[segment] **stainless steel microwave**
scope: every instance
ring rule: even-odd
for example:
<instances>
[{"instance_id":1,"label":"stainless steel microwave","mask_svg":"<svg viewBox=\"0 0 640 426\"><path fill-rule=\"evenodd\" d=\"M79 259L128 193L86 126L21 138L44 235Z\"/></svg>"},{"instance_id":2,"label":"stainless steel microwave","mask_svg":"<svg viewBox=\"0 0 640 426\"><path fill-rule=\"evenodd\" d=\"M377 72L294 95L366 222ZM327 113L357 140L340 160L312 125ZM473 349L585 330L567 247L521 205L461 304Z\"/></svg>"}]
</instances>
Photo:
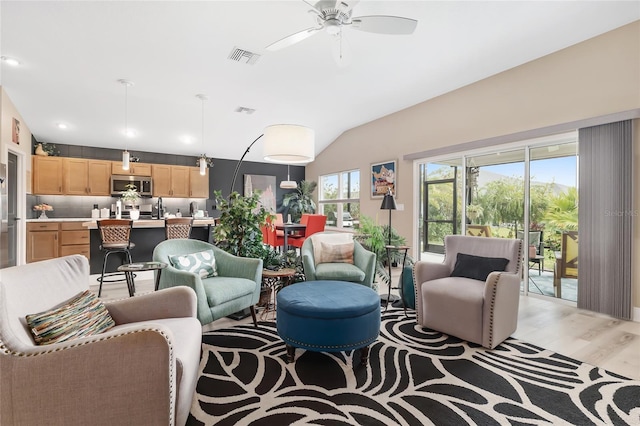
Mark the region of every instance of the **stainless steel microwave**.
<instances>
[{"instance_id":1,"label":"stainless steel microwave","mask_svg":"<svg viewBox=\"0 0 640 426\"><path fill-rule=\"evenodd\" d=\"M121 196L123 192L127 190L127 185L134 184L139 194L143 197L152 197L153 188L152 183L152 177L145 176L111 175L111 192L112 196Z\"/></svg>"}]
</instances>

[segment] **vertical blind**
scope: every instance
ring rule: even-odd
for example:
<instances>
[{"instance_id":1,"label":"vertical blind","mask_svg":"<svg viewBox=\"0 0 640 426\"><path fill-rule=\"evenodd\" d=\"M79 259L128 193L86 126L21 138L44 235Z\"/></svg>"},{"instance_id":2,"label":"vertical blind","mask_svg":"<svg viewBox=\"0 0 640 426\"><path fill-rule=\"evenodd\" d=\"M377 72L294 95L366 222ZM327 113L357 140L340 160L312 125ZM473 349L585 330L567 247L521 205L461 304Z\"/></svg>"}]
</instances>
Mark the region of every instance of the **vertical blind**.
<instances>
[{"instance_id":1,"label":"vertical blind","mask_svg":"<svg viewBox=\"0 0 640 426\"><path fill-rule=\"evenodd\" d=\"M631 119L619 122L579 129L579 239L578 266L579 270L578 307L625 319L632 319L632 228L634 215L632 194L633 172L632 168L633 154L632 125Z\"/></svg>"}]
</instances>

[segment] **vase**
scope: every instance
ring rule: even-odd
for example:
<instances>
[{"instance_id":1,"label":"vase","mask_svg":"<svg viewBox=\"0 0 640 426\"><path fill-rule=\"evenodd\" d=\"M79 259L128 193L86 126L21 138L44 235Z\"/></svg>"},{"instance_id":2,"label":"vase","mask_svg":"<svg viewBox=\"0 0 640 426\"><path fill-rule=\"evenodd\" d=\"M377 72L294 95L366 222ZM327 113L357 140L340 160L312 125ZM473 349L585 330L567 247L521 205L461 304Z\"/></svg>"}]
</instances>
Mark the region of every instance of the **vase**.
<instances>
[{"instance_id":1,"label":"vase","mask_svg":"<svg viewBox=\"0 0 640 426\"><path fill-rule=\"evenodd\" d=\"M134 208L129 211L130 218L133 220L138 220L140 216L140 210Z\"/></svg>"},{"instance_id":2,"label":"vase","mask_svg":"<svg viewBox=\"0 0 640 426\"><path fill-rule=\"evenodd\" d=\"M45 211L43 210L42 210L40 215L38 219L48 219L48 216L47 216Z\"/></svg>"}]
</instances>

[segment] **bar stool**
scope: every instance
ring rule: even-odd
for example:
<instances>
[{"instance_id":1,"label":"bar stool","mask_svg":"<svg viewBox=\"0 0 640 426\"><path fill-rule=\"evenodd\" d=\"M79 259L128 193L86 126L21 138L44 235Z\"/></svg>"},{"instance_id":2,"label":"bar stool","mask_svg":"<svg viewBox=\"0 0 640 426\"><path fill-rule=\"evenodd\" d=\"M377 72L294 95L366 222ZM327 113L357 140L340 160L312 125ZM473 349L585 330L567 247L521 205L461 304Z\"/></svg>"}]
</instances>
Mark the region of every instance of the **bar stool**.
<instances>
[{"instance_id":1,"label":"bar stool","mask_svg":"<svg viewBox=\"0 0 640 426\"><path fill-rule=\"evenodd\" d=\"M98 296L101 297L102 286L103 282L115 282L124 281L125 278L105 280L105 276L124 275L120 272L106 274L107 260L110 254L116 253L120 253L124 255L123 263L132 263L130 249L135 247L134 243L130 242L130 237L133 221L125 219L104 219L97 221L98 230L101 240L100 250L104 251L104 256L101 277L97 280L100 282Z\"/></svg>"},{"instance_id":2,"label":"bar stool","mask_svg":"<svg viewBox=\"0 0 640 426\"><path fill-rule=\"evenodd\" d=\"M189 239L191 231L193 220L192 218L166 218L165 221L165 231L166 239Z\"/></svg>"}]
</instances>

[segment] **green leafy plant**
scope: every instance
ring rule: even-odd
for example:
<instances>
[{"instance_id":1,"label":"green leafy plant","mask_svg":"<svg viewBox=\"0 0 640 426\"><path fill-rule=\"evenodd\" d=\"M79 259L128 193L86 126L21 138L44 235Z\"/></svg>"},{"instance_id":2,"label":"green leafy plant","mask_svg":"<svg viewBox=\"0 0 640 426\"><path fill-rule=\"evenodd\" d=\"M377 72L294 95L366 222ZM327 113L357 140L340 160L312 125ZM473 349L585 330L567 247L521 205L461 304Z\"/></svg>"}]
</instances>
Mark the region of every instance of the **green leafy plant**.
<instances>
[{"instance_id":1,"label":"green leafy plant","mask_svg":"<svg viewBox=\"0 0 640 426\"><path fill-rule=\"evenodd\" d=\"M366 216L361 216L358 231L355 237L366 249L376 254L376 275L384 282L389 284L390 280L388 269L388 262L402 264L404 254L397 250L390 250L388 253L385 247L389 244L389 225L378 225L370 218ZM391 246L398 246L406 245L406 239L400 235L391 226ZM407 255L406 265L412 265L413 259Z\"/></svg>"},{"instance_id":2,"label":"green leafy plant","mask_svg":"<svg viewBox=\"0 0 640 426\"><path fill-rule=\"evenodd\" d=\"M122 200L134 204L137 202L140 197L140 195L137 191L137 189L136 185L132 184L128 184L126 185L125 186L126 190L121 193Z\"/></svg>"},{"instance_id":3,"label":"green leafy plant","mask_svg":"<svg viewBox=\"0 0 640 426\"><path fill-rule=\"evenodd\" d=\"M299 182L295 192L292 192L284 195L283 200L283 206L288 210L288 214L290 214L294 222L299 222L300 219L303 213L316 213L316 205L312 197L313 192L317 189L317 182L304 180Z\"/></svg>"},{"instance_id":4,"label":"green leafy plant","mask_svg":"<svg viewBox=\"0 0 640 426\"><path fill-rule=\"evenodd\" d=\"M242 257L263 258L265 250L261 228L265 224L269 213L259 202L259 193L255 193L249 197L242 196L235 191L230 194L228 199L222 196L220 191L214 192L218 208L221 212L218 224L213 228L217 246L231 254Z\"/></svg>"}]
</instances>

